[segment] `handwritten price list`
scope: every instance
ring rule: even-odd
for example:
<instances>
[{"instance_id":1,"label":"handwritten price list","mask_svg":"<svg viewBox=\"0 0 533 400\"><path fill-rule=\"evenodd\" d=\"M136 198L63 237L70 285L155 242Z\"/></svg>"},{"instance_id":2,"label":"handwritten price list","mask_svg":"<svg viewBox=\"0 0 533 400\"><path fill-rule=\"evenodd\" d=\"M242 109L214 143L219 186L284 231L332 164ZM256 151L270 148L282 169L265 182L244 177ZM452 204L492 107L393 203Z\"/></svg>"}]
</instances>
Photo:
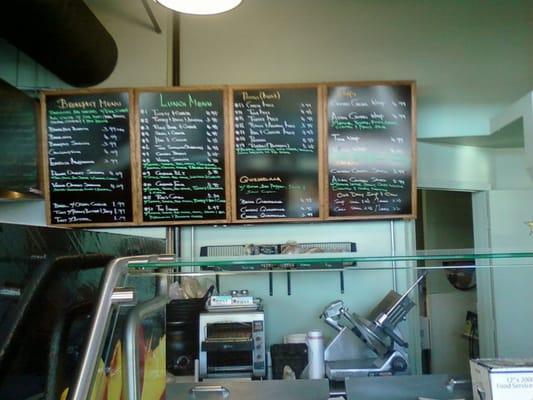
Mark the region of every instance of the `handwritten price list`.
<instances>
[{"instance_id":1,"label":"handwritten price list","mask_svg":"<svg viewBox=\"0 0 533 400\"><path fill-rule=\"evenodd\" d=\"M410 214L412 205L411 192L412 146L411 85L376 85L356 87L342 86L328 88L327 116L328 120L328 172L329 194L329 215L335 217L379 215L401 215Z\"/></svg>"},{"instance_id":2,"label":"handwritten price list","mask_svg":"<svg viewBox=\"0 0 533 400\"><path fill-rule=\"evenodd\" d=\"M287 218L311 218L319 216L318 185L318 177L317 92L316 88L284 88L282 89L265 89L237 90L233 92L236 178L236 218L242 220L278 219Z\"/></svg>"},{"instance_id":3,"label":"handwritten price list","mask_svg":"<svg viewBox=\"0 0 533 400\"><path fill-rule=\"evenodd\" d=\"M139 121L141 140L142 192L144 221L160 222L173 221L226 220L225 175L224 166L224 135L223 92L219 91L177 92L165 92L161 93L145 92L139 94Z\"/></svg>"},{"instance_id":4,"label":"handwritten price list","mask_svg":"<svg viewBox=\"0 0 533 400\"><path fill-rule=\"evenodd\" d=\"M46 116L47 128L50 202L51 224L115 223L132 221L129 127L129 101L128 92L122 93L99 93L79 95L50 95L46 97L47 112Z\"/></svg>"}]
</instances>

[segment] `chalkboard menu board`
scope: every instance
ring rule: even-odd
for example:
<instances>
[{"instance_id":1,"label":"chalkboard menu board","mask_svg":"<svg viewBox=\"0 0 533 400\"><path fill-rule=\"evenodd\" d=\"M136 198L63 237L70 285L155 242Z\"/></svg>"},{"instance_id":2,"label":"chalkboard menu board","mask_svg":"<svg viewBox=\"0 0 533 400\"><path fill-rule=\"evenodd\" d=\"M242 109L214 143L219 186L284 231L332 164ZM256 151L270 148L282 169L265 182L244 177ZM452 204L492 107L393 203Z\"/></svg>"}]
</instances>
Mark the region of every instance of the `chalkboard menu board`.
<instances>
[{"instance_id":1,"label":"chalkboard menu board","mask_svg":"<svg viewBox=\"0 0 533 400\"><path fill-rule=\"evenodd\" d=\"M17 195L40 194L39 181L37 172L38 158L38 117L39 105L38 101L0 79L0 139L5 150L0 159L0 195L7 197L12 190Z\"/></svg>"},{"instance_id":2,"label":"chalkboard menu board","mask_svg":"<svg viewBox=\"0 0 533 400\"><path fill-rule=\"evenodd\" d=\"M318 130L320 123L318 86L296 86L291 87L250 87L232 88L234 145L233 158L234 222L259 222L312 220L320 218L320 194L321 190L320 169L320 144Z\"/></svg>"},{"instance_id":3,"label":"chalkboard menu board","mask_svg":"<svg viewBox=\"0 0 533 400\"><path fill-rule=\"evenodd\" d=\"M413 177L414 165L414 83L410 82L384 83L327 85L327 129L328 217L335 219L364 218L415 217L415 185Z\"/></svg>"},{"instance_id":4,"label":"chalkboard menu board","mask_svg":"<svg viewBox=\"0 0 533 400\"><path fill-rule=\"evenodd\" d=\"M138 123L140 138L140 161L142 181L142 222L157 224L190 224L227 222L229 214L226 198L226 191L225 122L225 90L218 88L197 90L181 88L153 91L144 90L137 92Z\"/></svg>"},{"instance_id":5,"label":"chalkboard menu board","mask_svg":"<svg viewBox=\"0 0 533 400\"><path fill-rule=\"evenodd\" d=\"M390 81L248 86L221 86L127 89L106 89L46 92L41 98L43 135L44 186L49 224L76 227L109 226L284 222L392 218L414 218L416 209L415 182L415 83L410 81Z\"/></svg>"},{"instance_id":6,"label":"chalkboard menu board","mask_svg":"<svg viewBox=\"0 0 533 400\"><path fill-rule=\"evenodd\" d=\"M49 223L55 225L70 225L83 226L127 224L133 222L132 183L130 161L130 110L131 94L129 90L117 91L57 92L46 94L42 102L44 124L46 128L43 150L46 168L45 187L47 202Z\"/></svg>"}]
</instances>

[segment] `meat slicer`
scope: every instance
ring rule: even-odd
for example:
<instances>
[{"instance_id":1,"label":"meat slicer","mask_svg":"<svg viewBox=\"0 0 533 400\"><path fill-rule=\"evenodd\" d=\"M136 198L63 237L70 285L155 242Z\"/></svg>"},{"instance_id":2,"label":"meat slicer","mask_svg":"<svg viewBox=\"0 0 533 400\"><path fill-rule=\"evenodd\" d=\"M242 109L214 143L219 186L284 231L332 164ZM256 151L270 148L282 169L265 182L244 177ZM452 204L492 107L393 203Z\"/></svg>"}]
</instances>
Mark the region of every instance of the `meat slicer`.
<instances>
[{"instance_id":1,"label":"meat slicer","mask_svg":"<svg viewBox=\"0 0 533 400\"><path fill-rule=\"evenodd\" d=\"M406 373L408 369L408 357L406 351L408 344L402 337L397 326L406 316L415 304L408 296L415 289L425 276L423 273L403 295L391 290L374 309L370 314L368 319L354 313L350 313L341 300L334 301L325 307L320 317L324 319L327 324L339 332L325 350L324 354L327 378L334 381L342 381L349 377L392 375L400 373ZM361 343L365 345L362 349L370 351L361 351Z\"/></svg>"}]
</instances>

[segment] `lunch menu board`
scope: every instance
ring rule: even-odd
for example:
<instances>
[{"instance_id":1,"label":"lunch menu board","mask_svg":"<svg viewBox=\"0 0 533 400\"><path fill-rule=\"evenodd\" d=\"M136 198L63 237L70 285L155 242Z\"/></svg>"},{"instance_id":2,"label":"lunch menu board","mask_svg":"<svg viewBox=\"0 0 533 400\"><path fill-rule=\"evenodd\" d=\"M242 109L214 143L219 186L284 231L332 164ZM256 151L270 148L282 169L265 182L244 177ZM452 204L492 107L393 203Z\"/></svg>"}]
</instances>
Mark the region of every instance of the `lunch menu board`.
<instances>
[{"instance_id":1,"label":"lunch menu board","mask_svg":"<svg viewBox=\"0 0 533 400\"><path fill-rule=\"evenodd\" d=\"M43 102L46 131L45 161L47 160L48 173L45 179L47 196L49 223L55 225L99 225L129 223L133 221L130 133L130 92L126 90L118 92L104 92L47 94Z\"/></svg>"},{"instance_id":2,"label":"lunch menu board","mask_svg":"<svg viewBox=\"0 0 533 400\"><path fill-rule=\"evenodd\" d=\"M374 84L327 86L327 160L329 217L346 219L361 217L407 217L414 216L414 183L412 178L414 160L413 99L413 83L408 82L395 84Z\"/></svg>"},{"instance_id":3,"label":"lunch menu board","mask_svg":"<svg viewBox=\"0 0 533 400\"><path fill-rule=\"evenodd\" d=\"M160 91L137 91L137 114L140 138L142 189L142 222L177 223L226 222L228 217L226 202L225 133L224 90L185 90L176 89Z\"/></svg>"},{"instance_id":4,"label":"lunch menu board","mask_svg":"<svg viewBox=\"0 0 533 400\"><path fill-rule=\"evenodd\" d=\"M319 219L320 214L319 139L318 86L313 87L235 88L232 92L233 105L234 161L234 222Z\"/></svg>"}]
</instances>

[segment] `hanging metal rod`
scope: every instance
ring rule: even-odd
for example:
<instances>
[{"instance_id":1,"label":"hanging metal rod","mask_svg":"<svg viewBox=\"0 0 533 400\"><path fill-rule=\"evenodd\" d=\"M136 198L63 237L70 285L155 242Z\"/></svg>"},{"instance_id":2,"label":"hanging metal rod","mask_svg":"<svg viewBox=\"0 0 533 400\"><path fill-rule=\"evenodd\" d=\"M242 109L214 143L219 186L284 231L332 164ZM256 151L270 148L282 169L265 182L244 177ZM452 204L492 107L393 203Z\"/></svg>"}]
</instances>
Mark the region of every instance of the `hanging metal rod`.
<instances>
[{"instance_id":1,"label":"hanging metal rod","mask_svg":"<svg viewBox=\"0 0 533 400\"><path fill-rule=\"evenodd\" d=\"M143 5L150 19L153 26L154 30L157 34L161 34L162 32L157 20L154 15L149 5L146 0L140 0Z\"/></svg>"}]
</instances>

